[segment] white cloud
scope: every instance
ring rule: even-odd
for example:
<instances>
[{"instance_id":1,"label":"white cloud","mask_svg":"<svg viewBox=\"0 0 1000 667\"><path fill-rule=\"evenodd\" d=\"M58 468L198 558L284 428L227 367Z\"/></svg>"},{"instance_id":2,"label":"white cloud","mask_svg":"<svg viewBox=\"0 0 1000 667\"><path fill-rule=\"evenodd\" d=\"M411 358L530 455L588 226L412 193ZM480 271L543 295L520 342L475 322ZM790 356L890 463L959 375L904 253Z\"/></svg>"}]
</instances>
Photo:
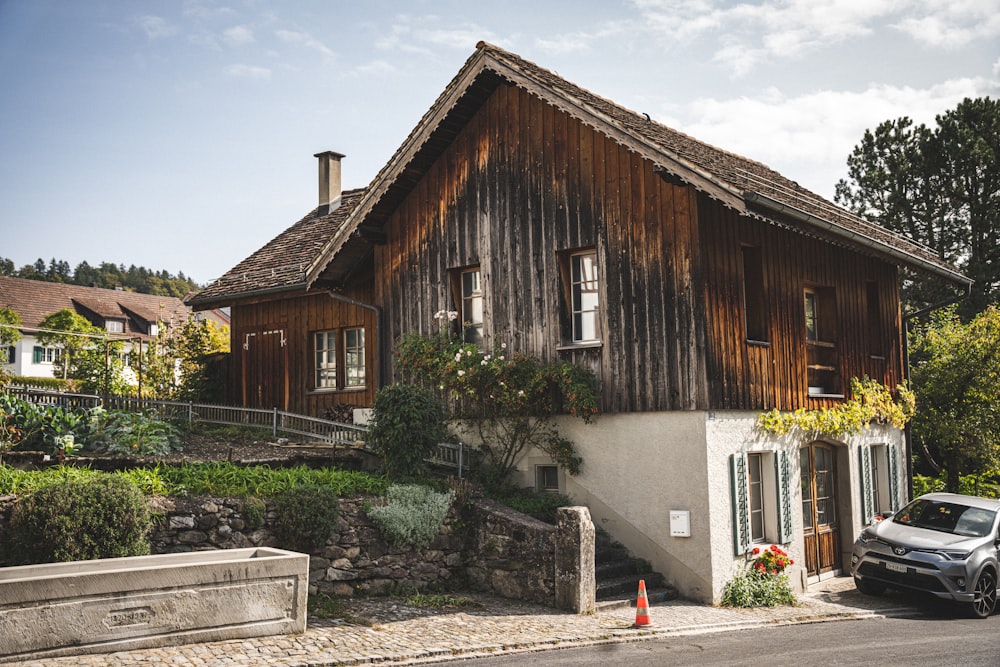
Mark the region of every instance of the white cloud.
<instances>
[{"instance_id":1,"label":"white cloud","mask_svg":"<svg viewBox=\"0 0 1000 667\"><path fill-rule=\"evenodd\" d=\"M949 0L949 2L920 2L918 7L892 26L919 41L935 47L958 48L978 39L995 39L1000 37L1000 0Z\"/></svg>"},{"instance_id":2,"label":"white cloud","mask_svg":"<svg viewBox=\"0 0 1000 667\"><path fill-rule=\"evenodd\" d=\"M398 14L395 18L390 32L377 40L375 46L381 50L394 50L412 54L431 55L440 47L471 52L480 40L496 43L501 41L492 31L477 24L464 22L446 27L438 27L447 23L440 17L435 15L415 16Z\"/></svg>"},{"instance_id":3,"label":"white cloud","mask_svg":"<svg viewBox=\"0 0 1000 667\"><path fill-rule=\"evenodd\" d=\"M241 64L234 64L225 68L225 72L230 75L236 77L263 80L269 79L271 75L271 69L257 66Z\"/></svg>"},{"instance_id":4,"label":"white cloud","mask_svg":"<svg viewBox=\"0 0 1000 667\"><path fill-rule=\"evenodd\" d=\"M351 74L359 76L380 76L393 73L398 70L395 66L384 60L374 60L354 68Z\"/></svg>"},{"instance_id":5,"label":"white cloud","mask_svg":"<svg viewBox=\"0 0 1000 667\"><path fill-rule=\"evenodd\" d=\"M150 39L154 39L172 36L177 33L177 28L161 17L149 15L138 17L137 23Z\"/></svg>"},{"instance_id":6,"label":"white cloud","mask_svg":"<svg viewBox=\"0 0 1000 667\"><path fill-rule=\"evenodd\" d=\"M868 37L888 25L923 43L936 47L959 47L976 40L997 38L1000 34L1000 0L823 0L767 0L733 3L722 0L631 0L640 15L635 29L655 33L664 44L701 45L713 52L712 60L739 75L747 73L764 61L796 58L852 40Z\"/></svg>"},{"instance_id":7,"label":"white cloud","mask_svg":"<svg viewBox=\"0 0 1000 667\"><path fill-rule=\"evenodd\" d=\"M279 30L275 33L282 41L308 49L315 51L329 58L335 58L336 54L322 42L306 32L286 30Z\"/></svg>"},{"instance_id":8,"label":"white cloud","mask_svg":"<svg viewBox=\"0 0 1000 667\"><path fill-rule=\"evenodd\" d=\"M966 97L977 97L996 92L998 83L980 78L961 78L922 89L884 85L872 85L861 91L819 91L790 98L775 88L769 89L756 96L729 99L703 98L682 107L671 107L661 121L700 140L767 164L788 177L830 198L837 179L846 175L845 160L868 128L874 130L881 122L907 116L916 122L933 126L936 116L953 108Z\"/></svg>"},{"instance_id":9,"label":"white cloud","mask_svg":"<svg viewBox=\"0 0 1000 667\"><path fill-rule=\"evenodd\" d=\"M238 46L248 44L254 42L254 37L253 30L245 25L231 27L223 32L223 36L226 42L234 46Z\"/></svg>"}]
</instances>

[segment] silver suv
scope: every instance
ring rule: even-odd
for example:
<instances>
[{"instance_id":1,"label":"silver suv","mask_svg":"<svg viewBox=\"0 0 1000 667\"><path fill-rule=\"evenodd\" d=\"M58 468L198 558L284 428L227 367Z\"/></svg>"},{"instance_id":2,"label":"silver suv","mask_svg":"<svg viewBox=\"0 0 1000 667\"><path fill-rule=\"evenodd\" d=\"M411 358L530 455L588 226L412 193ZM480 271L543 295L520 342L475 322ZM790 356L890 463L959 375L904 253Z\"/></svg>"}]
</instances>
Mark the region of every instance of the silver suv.
<instances>
[{"instance_id":1,"label":"silver suv","mask_svg":"<svg viewBox=\"0 0 1000 667\"><path fill-rule=\"evenodd\" d=\"M888 587L924 592L940 598L966 603L972 616L985 619L995 610L997 596L998 560L1000 501L947 493L934 493L920 496L892 515L865 528L853 546L851 570L858 590L868 595L879 595Z\"/></svg>"}]
</instances>

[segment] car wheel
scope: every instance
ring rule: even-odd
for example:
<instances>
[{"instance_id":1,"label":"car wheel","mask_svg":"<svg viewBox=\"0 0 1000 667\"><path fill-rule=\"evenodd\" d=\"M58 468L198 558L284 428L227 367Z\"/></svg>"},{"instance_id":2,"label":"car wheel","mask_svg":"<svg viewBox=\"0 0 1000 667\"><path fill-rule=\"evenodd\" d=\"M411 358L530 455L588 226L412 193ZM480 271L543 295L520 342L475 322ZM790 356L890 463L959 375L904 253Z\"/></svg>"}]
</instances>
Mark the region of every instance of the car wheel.
<instances>
[{"instance_id":1,"label":"car wheel","mask_svg":"<svg viewBox=\"0 0 1000 667\"><path fill-rule=\"evenodd\" d=\"M976 583L974 590L974 599L970 606L970 613L975 618L987 618L992 614L996 606L997 584L996 575L990 570L985 570L981 574Z\"/></svg>"},{"instance_id":2,"label":"car wheel","mask_svg":"<svg viewBox=\"0 0 1000 667\"><path fill-rule=\"evenodd\" d=\"M880 596L886 589L886 585L880 582L867 579L861 579L855 576L854 580L857 590L866 595L873 596Z\"/></svg>"}]
</instances>

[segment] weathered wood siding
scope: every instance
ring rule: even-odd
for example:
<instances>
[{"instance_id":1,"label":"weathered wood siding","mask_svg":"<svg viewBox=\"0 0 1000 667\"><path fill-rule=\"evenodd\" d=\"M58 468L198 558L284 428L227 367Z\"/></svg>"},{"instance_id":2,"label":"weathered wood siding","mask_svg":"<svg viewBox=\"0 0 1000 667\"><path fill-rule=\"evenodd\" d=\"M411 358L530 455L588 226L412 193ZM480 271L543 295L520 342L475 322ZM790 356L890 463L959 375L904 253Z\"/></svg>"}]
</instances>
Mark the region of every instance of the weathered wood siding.
<instances>
[{"instance_id":1,"label":"weathered wood siding","mask_svg":"<svg viewBox=\"0 0 1000 667\"><path fill-rule=\"evenodd\" d=\"M437 310L456 308L450 289L449 269L479 265L485 297L485 333L488 345L505 341L512 349L550 359L561 358L593 367L602 383L604 410L615 411L683 409L708 406L704 364L705 346L696 314L698 299L693 262L697 240L695 191L666 182L636 155L517 88L500 86L426 174L386 224L388 244L376 248L376 299L385 307L386 335L397 337L404 331L432 331ZM559 252L596 247L602 283L602 347L582 348L562 345Z\"/></svg>"},{"instance_id":2,"label":"weathered wood siding","mask_svg":"<svg viewBox=\"0 0 1000 667\"><path fill-rule=\"evenodd\" d=\"M723 409L790 409L836 405L836 399L808 398L804 301L805 287L832 287L836 297L836 354L843 392L849 393L849 378L867 376L894 388L902 379L900 320L896 267L883 261L740 215L731 210L708 204L702 206L702 257L707 277L705 302L709 325L709 371L712 407ZM762 261L768 345L748 344L744 322L742 247L759 247ZM869 289L877 289L877 319L882 326L873 326L869 305Z\"/></svg>"},{"instance_id":3,"label":"weathered wood siding","mask_svg":"<svg viewBox=\"0 0 1000 667\"><path fill-rule=\"evenodd\" d=\"M807 399L801 288L805 280L832 286L838 291L842 377L865 374L893 383L899 380L899 318L893 266L739 215L685 185L660 175L648 161L519 88L500 86L483 104L390 216L385 226L387 244L375 247L375 300L385 308L385 335L393 339L406 331L435 332L434 312L458 308L452 296L449 271L479 265L484 296L486 346L506 342L512 349L551 360L559 358L593 367L602 385L602 408L608 412L719 409L791 408L829 404L830 399ZM560 252L595 247L601 278L601 346L569 347L563 339L564 300L560 291ZM742 317L740 244L761 244L766 270L769 346L747 346ZM886 318L886 359L878 362L867 355L864 296L866 280L877 281Z\"/></svg>"},{"instance_id":4,"label":"weathered wood siding","mask_svg":"<svg viewBox=\"0 0 1000 667\"><path fill-rule=\"evenodd\" d=\"M324 292L285 294L284 297L243 301L232 305L232 385L235 389L234 401L247 407L276 408L313 416L322 416L326 409L336 404L370 406L374 398L376 377L375 363L377 346L376 317L371 310L335 300ZM339 390L315 388L315 367L314 332L355 327L365 327L366 387ZM351 299L370 304L370 289L350 293Z\"/></svg>"}]
</instances>

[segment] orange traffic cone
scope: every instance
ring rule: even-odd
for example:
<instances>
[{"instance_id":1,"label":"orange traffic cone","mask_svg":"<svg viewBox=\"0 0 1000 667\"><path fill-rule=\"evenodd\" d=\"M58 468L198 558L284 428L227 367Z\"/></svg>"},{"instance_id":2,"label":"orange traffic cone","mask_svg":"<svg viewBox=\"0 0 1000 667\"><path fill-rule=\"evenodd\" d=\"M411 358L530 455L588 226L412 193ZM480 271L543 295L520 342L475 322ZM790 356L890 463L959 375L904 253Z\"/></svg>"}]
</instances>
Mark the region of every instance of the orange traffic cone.
<instances>
[{"instance_id":1,"label":"orange traffic cone","mask_svg":"<svg viewBox=\"0 0 1000 667\"><path fill-rule=\"evenodd\" d=\"M636 617L634 627L646 626L651 623L648 610L648 602L644 580L640 580L639 583L636 605Z\"/></svg>"}]
</instances>

